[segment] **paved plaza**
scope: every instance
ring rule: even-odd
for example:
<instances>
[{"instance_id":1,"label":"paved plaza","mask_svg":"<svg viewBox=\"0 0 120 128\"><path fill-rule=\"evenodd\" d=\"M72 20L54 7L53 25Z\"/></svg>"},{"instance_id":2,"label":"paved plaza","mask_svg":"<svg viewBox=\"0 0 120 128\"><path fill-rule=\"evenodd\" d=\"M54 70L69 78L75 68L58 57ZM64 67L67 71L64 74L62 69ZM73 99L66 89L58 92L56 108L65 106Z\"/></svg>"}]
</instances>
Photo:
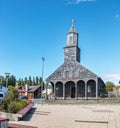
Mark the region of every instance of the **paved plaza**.
<instances>
[{"instance_id":1,"label":"paved plaza","mask_svg":"<svg viewBox=\"0 0 120 128\"><path fill-rule=\"evenodd\" d=\"M77 105L50 105L44 104L46 105L35 104L33 108L28 114L28 115L24 117L21 121L9 121L9 123L10 123L33 126L39 128L120 128L120 105L116 105L106 104L105 105L99 104L90 105L85 104Z\"/></svg>"}]
</instances>

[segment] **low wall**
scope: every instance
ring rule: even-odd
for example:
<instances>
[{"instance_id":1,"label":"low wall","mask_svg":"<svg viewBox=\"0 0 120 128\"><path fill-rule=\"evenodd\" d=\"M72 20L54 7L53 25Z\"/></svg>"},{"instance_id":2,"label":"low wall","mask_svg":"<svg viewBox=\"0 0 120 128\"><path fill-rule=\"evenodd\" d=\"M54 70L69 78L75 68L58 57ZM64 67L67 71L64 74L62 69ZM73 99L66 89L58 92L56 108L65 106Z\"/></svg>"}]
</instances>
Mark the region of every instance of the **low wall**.
<instances>
[{"instance_id":1,"label":"low wall","mask_svg":"<svg viewBox=\"0 0 120 128\"><path fill-rule=\"evenodd\" d=\"M8 123L9 119L8 118L4 118L0 117L0 128L8 128Z\"/></svg>"},{"instance_id":2,"label":"low wall","mask_svg":"<svg viewBox=\"0 0 120 128\"><path fill-rule=\"evenodd\" d=\"M0 117L8 118L8 119L12 121L16 121L21 120L19 119L23 116L19 114L5 113L7 112L0 112Z\"/></svg>"}]
</instances>

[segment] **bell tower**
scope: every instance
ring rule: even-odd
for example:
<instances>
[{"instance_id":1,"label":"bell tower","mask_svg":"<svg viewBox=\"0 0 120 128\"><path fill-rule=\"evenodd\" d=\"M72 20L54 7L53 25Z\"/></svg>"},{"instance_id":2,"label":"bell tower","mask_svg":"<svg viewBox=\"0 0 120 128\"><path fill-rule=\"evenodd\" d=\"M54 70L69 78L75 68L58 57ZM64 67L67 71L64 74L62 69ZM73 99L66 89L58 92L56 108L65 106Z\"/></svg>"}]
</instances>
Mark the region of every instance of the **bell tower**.
<instances>
[{"instance_id":1,"label":"bell tower","mask_svg":"<svg viewBox=\"0 0 120 128\"><path fill-rule=\"evenodd\" d=\"M74 20L72 18L72 25L67 35L67 46L78 46L78 34L75 29L74 24Z\"/></svg>"},{"instance_id":2,"label":"bell tower","mask_svg":"<svg viewBox=\"0 0 120 128\"><path fill-rule=\"evenodd\" d=\"M80 62L80 50L78 46L78 37L79 35L75 29L74 24L74 20L72 20L72 25L67 35L67 45L68 46L64 47L64 60L65 62L72 61L76 61Z\"/></svg>"}]
</instances>

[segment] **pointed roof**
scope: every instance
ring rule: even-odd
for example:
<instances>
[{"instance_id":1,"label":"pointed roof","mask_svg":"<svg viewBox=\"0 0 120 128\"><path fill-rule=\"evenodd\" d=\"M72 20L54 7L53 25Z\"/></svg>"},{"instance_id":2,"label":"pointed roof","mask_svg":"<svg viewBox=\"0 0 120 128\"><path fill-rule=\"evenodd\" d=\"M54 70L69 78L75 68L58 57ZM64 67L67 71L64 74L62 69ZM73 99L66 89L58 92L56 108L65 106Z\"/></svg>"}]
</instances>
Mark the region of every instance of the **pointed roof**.
<instances>
[{"instance_id":1,"label":"pointed roof","mask_svg":"<svg viewBox=\"0 0 120 128\"><path fill-rule=\"evenodd\" d=\"M74 26L74 20L72 18L72 25L70 29L69 30L68 34L71 33L77 33L77 32Z\"/></svg>"}]
</instances>

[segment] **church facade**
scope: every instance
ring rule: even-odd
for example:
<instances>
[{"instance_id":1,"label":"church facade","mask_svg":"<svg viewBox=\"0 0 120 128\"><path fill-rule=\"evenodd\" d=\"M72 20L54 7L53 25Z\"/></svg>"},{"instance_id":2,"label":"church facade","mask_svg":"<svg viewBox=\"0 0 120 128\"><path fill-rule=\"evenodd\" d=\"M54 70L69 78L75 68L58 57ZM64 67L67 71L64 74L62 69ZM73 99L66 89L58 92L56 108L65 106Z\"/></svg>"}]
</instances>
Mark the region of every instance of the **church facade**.
<instances>
[{"instance_id":1,"label":"church facade","mask_svg":"<svg viewBox=\"0 0 120 128\"><path fill-rule=\"evenodd\" d=\"M80 63L80 49L78 46L78 37L79 35L76 30L73 24L72 25L67 35L67 44L64 48L64 63L57 69L46 79L46 83L49 84L49 82L52 86L54 95L56 99L90 99L88 98L98 99L98 97L102 94L105 87L105 85L102 79L97 75L82 65Z\"/></svg>"}]
</instances>

